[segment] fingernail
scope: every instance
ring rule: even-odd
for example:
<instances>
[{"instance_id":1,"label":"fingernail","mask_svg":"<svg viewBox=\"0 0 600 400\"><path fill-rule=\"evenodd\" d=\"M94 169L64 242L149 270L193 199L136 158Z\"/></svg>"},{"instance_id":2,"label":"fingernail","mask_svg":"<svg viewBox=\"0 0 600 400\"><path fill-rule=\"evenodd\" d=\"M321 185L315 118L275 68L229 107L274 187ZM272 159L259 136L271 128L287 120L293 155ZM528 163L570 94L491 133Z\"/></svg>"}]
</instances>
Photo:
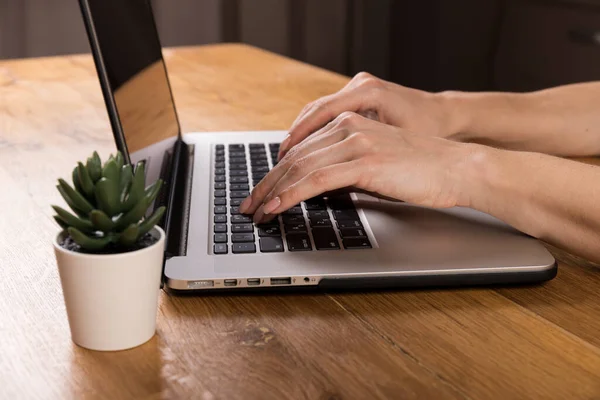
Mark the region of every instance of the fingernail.
<instances>
[{"instance_id":1,"label":"fingernail","mask_svg":"<svg viewBox=\"0 0 600 400\"><path fill-rule=\"evenodd\" d=\"M244 214L250 207L252 203L252 199L251 196L247 196L240 205L239 208L240 213Z\"/></svg>"},{"instance_id":2,"label":"fingernail","mask_svg":"<svg viewBox=\"0 0 600 400\"><path fill-rule=\"evenodd\" d=\"M281 205L281 201L280 197L275 197L263 206L263 212L266 214L270 214L274 211Z\"/></svg>"}]
</instances>

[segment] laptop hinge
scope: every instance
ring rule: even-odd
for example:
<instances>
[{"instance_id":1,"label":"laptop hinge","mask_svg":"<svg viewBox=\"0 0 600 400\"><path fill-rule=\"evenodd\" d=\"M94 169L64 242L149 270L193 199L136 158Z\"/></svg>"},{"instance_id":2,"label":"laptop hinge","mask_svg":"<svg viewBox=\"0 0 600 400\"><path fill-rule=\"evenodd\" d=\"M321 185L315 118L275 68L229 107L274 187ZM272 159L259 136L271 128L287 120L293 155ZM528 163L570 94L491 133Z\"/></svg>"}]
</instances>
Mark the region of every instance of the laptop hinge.
<instances>
[{"instance_id":1,"label":"laptop hinge","mask_svg":"<svg viewBox=\"0 0 600 400\"><path fill-rule=\"evenodd\" d=\"M167 208L163 226L166 233L165 260L166 259L176 256L184 256L186 252L187 244L189 213L191 194L191 188L193 165L193 145L188 145L180 139L174 145L171 163L172 167L168 174L168 193L166 203Z\"/></svg>"}]
</instances>

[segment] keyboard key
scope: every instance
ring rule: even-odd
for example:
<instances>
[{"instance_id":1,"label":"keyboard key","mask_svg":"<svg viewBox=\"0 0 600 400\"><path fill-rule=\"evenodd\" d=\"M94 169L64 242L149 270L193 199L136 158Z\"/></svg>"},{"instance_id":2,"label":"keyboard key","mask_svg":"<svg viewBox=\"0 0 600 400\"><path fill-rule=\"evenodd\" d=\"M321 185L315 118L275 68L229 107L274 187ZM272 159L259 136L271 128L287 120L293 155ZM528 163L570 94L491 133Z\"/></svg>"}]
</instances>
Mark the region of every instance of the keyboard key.
<instances>
[{"instance_id":1,"label":"keyboard key","mask_svg":"<svg viewBox=\"0 0 600 400\"><path fill-rule=\"evenodd\" d=\"M229 167L230 170L247 170L247 166L244 162L244 164L231 164Z\"/></svg>"},{"instance_id":2,"label":"keyboard key","mask_svg":"<svg viewBox=\"0 0 600 400\"><path fill-rule=\"evenodd\" d=\"M244 157L230 157L229 162L231 164L246 164L246 158Z\"/></svg>"},{"instance_id":3,"label":"keyboard key","mask_svg":"<svg viewBox=\"0 0 600 400\"><path fill-rule=\"evenodd\" d=\"M302 209L300 206L295 206L283 212L283 214L288 215L299 215L303 214Z\"/></svg>"},{"instance_id":4,"label":"keyboard key","mask_svg":"<svg viewBox=\"0 0 600 400\"><path fill-rule=\"evenodd\" d=\"M233 225L232 226L232 233L251 233L254 231L253 226L252 224L235 224Z\"/></svg>"},{"instance_id":5,"label":"keyboard key","mask_svg":"<svg viewBox=\"0 0 600 400\"><path fill-rule=\"evenodd\" d=\"M255 149L259 148L260 149L264 149L264 147L265 147L263 143L253 143L249 144L249 146L250 149Z\"/></svg>"},{"instance_id":6,"label":"keyboard key","mask_svg":"<svg viewBox=\"0 0 600 400\"><path fill-rule=\"evenodd\" d=\"M325 210L309 210L308 213L309 219L316 219L325 218L329 218L329 213Z\"/></svg>"},{"instance_id":7,"label":"keyboard key","mask_svg":"<svg viewBox=\"0 0 600 400\"><path fill-rule=\"evenodd\" d=\"M243 144L229 144L228 147L229 151L236 151L245 150L245 145Z\"/></svg>"},{"instance_id":8,"label":"keyboard key","mask_svg":"<svg viewBox=\"0 0 600 400\"><path fill-rule=\"evenodd\" d=\"M240 214L239 209L239 207L237 206L233 206L231 207L230 208L230 214L232 215L236 215Z\"/></svg>"},{"instance_id":9,"label":"keyboard key","mask_svg":"<svg viewBox=\"0 0 600 400\"><path fill-rule=\"evenodd\" d=\"M226 171L225 170L224 168L217 168L214 173L216 174L214 175L224 175Z\"/></svg>"},{"instance_id":10,"label":"keyboard key","mask_svg":"<svg viewBox=\"0 0 600 400\"><path fill-rule=\"evenodd\" d=\"M225 206L215 206L214 209L214 213L217 214L227 214L227 207Z\"/></svg>"},{"instance_id":11,"label":"keyboard key","mask_svg":"<svg viewBox=\"0 0 600 400\"><path fill-rule=\"evenodd\" d=\"M217 254L227 254L228 252L228 248L227 244L221 243L217 243L215 244L214 245L214 253Z\"/></svg>"},{"instance_id":12,"label":"keyboard key","mask_svg":"<svg viewBox=\"0 0 600 400\"><path fill-rule=\"evenodd\" d=\"M247 184L231 184L230 186L230 190L235 191L248 191L249 189L249 185Z\"/></svg>"},{"instance_id":13,"label":"keyboard key","mask_svg":"<svg viewBox=\"0 0 600 400\"><path fill-rule=\"evenodd\" d=\"M248 183L248 177L246 176L235 176L230 178L230 181L232 184L237 183Z\"/></svg>"},{"instance_id":14,"label":"keyboard key","mask_svg":"<svg viewBox=\"0 0 600 400\"><path fill-rule=\"evenodd\" d=\"M268 166L268 162L266 158L262 159L255 159L251 160L251 166Z\"/></svg>"},{"instance_id":15,"label":"keyboard key","mask_svg":"<svg viewBox=\"0 0 600 400\"><path fill-rule=\"evenodd\" d=\"M215 164L215 168L225 168L225 166L226 166L224 162L218 162L216 163Z\"/></svg>"},{"instance_id":16,"label":"keyboard key","mask_svg":"<svg viewBox=\"0 0 600 400\"><path fill-rule=\"evenodd\" d=\"M359 220L359 218L358 214L356 210L350 209L346 209L348 210L333 210L333 217L337 220L335 221L348 220Z\"/></svg>"},{"instance_id":17,"label":"keyboard key","mask_svg":"<svg viewBox=\"0 0 600 400\"><path fill-rule=\"evenodd\" d=\"M341 221L337 221L337 223L338 229L353 228L359 228L363 226L359 220L343 220Z\"/></svg>"},{"instance_id":18,"label":"keyboard key","mask_svg":"<svg viewBox=\"0 0 600 400\"><path fill-rule=\"evenodd\" d=\"M214 204L218 206L222 206L220 205L226 206L227 204L227 199L225 198L218 198L214 199Z\"/></svg>"},{"instance_id":19,"label":"keyboard key","mask_svg":"<svg viewBox=\"0 0 600 400\"><path fill-rule=\"evenodd\" d=\"M304 216L300 214L301 215L283 215L282 218L284 224L294 224L305 223L305 221Z\"/></svg>"},{"instance_id":20,"label":"keyboard key","mask_svg":"<svg viewBox=\"0 0 600 400\"><path fill-rule=\"evenodd\" d=\"M224 147L226 147L222 144L217 144L216 146L215 144L215 149L218 150L224 150Z\"/></svg>"},{"instance_id":21,"label":"keyboard key","mask_svg":"<svg viewBox=\"0 0 600 400\"><path fill-rule=\"evenodd\" d=\"M224 190L215 190L214 192L214 196L215 198L226 197L226 191Z\"/></svg>"},{"instance_id":22,"label":"keyboard key","mask_svg":"<svg viewBox=\"0 0 600 400\"><path fill-rule=\"evenodd\" d=\"M259 236L262 237L277 237L281 236L281 231L279 226L266 226L260 225L258 231Z\"/></svg>"},{"instance_id":23,"label":"keyboard key","mask_svg":"<svg viewBox=\"0 0 600 400\"><path fill-rule=\"evenodd\" d=\"M214 243L227 243L228 235L225 233L219 233L214 235Z\"/></svg>"},{"instance_id":24,"label":"keyboard key","mask_svg":"<svg viewBox=\"0 0 600 400\"><path fill-rule=\"evenodd\" d=\"M256 186L260 183L261 179L254 179L252 183L253 183L253 186Z\"/></svg>"},{"instance_id":25,"label":"keyboard key","mask_svg":"<svg viewBox=\"0 0 600 400\"><path fill-rule=\"evenodd\" d=\"M225 150L223 149L216 149L215 152L216 155L223 155L225 154Z\"/></svg>"},{"instance_id":26,"label":"keyboard key","mask_svg":"<svg viewBox=\"0 0 600 400\"><path fill-rule=\"evenodd\" d=\"M332 228L325 228L315 228L312 230L313 238L315 243L315 247L319 250L340 249L338 242L335 232Z\"/></svg>"},{"instance_id":27,"label":"keyboard key","mask_svg":"<svg viewBox=\"0 0 600 400\"><path fill-rule=\"evenodd\" d=\"M235 233L233 234L232 235L232 243L255 242L255 237L253 233Z\"/></svg>"},{"instance_id":28,"label":"keyboard key","mask_svg":"<svg viewBox=\"0 0 600 400\"><path fill-rule=\"evenodd\" d=\"M226 180L226 179L225 175L218 175L216 176L215 177L215 182L225 182Z\"/></svg>"},{"instance_id":29,"label":"keyboard key","mask_svg":"<svg viewBox=\"0 0 600 400\"><path fill-rule=\"evenodd\" d=\"M214 233L227 233L227 225L225 224L216 224L214 227Z\"/></svg>"},{"instance_id":30,"label":"keyboard key","mask_svg":"<svg viewBox=\"0 0 600 400\"><path fill-rule=\"evenodd\" d=\"M308 211L313 210L326 210L326 206L325 201L323 198L313 198L305 201L305 206Z\"/></svg>"},{"instance_id":31,"label":"keyboard key","mask_svg":"<svg viewBox=\"0 0 600 400\"><path fill-rule=\"evenodd\" d=\"M308 251L312 250L312 247L309 236L305 234L293 234L291 235L287 235L286 239L289 252L297 251Z\"/></svg>"},{"instance_id":32,"label":"keyboard key","mask_svg":"<svg viewBox=\"0 0 600 400\"><path fill-rule=\"evenodd\" d=\"M328 202L330 207L334 210L339 210L354 209L354 205L349 195L340 195L342 196L337 196L329 198Z\"/></svg>"},{"instance_id":33,"label":"keyboard key","mask_svg":"<svg viewBox=\"0 0 600 400\"><path fill-rule=\"evenodd\" d=\"M276 252L284 252L283 242L280 237L261 237L259 241L260 245L260 251L265 253Z\"/></svg>"},{"instance_id":34,"label":"keyboard key","mask_svg":"<svg viewBox=\"0 0 600 400\"><path fill-rule=\"evenodd\" d=\"M252 170L253 174L256 173L265 173L270 171L268 170L270 170L268 166L255 166L251 168L253 169Z\"/></svg>"},{"instance_id":35,"label":"keyboard key","mask_svg":"<svg viewBox=\"0 0 600 400\"><path fill-rule=\"evenodd\" d=\"M240 198L244 199L250 195L250 192L248 191L231 191L230 194L230 198Z\"/></svg>"},{"instance_id":36,"label":"keyboard key","mask_svg":"<svg viewBox=\"0 0 600 400\"><path fill-rule=\"evenodd\" d=\"M310 223L313 228L318 227L325 227L332 226L332 224L329 218L320 218L318 219L310 219Z\"/></svg>"},{"instance_id":37,"label":"keyboard key","mask_svg":"<svg viewBox=\"0 0 600 400\"><path fill-rule=\"evenodd\" d=\"M256 251L256 247L254 243L234 243L232 246L232 251L234 254L255 253Z\"/></svg>"},{"instance_id":38,"label":"keyboard key","mask_svg":"<svg viewBox=\"0 0 600 400\"><path fill-rule=\"evenodd\" d=\"M349 249L355 249L370 248L372 247L368 239L366 238L346 238L348 239L343 239L343 242L344 248Z\"/></svg>"},{"instance_id":39,"label":"keyboard key","mask_svg":"<svg viewBox=\"0 0 600 400\"><path fill-rule=\"evenodd\" d=\"M215 162L223 162L225 161L225 157L222 153L221 155L217 155L215 158Z\"/></svg>"},{"instance_id":40,"label":"keyboard key","mask_svg":"<svg viewBox=\"0 0 600 400\"><path fill-rule=\"evenodd\" d=\"M227 215L221 214L214 216L214 223L227 223Z\"/></svg>"},{"instance_id":41,"label":"keyboard key","mask_svg":"<svg viewBox=\"0 0 600 400\"><path fill-rule=\"evenodd\" d=\"M245 152L241 151L230 151L229 156L230 154L230 158L234 158L239 157L239 158L244 157L246 156Z\"/></svg>"},{"instance_id":42,"label":"keyboard key","mask_svg":"<svg viewBox=\"0 0 600 400\"><path fill-rule=\"evenodd\" d=\"M281 143L271 143L270 142L269 147L271 150L276 149L278 152L280 144Z\"/></svg>"},{"instance_id":43,"label":"keyboard key","mask_svg":"<svg viewBox=\"0 0 600 400\"><path fill-rule=\"evenodd\" d=\"M217 182L216 184L215 182L214 188L217 189L226 189L226 183L224 182Z\"/></svg>"},{"instance_id":44,"label":"keyboard key","mask_svg":"<svg viewBox=\"0 0 600 400\"><path fill-rule=\"evenodd\" d=\"M246 179L248 175L247 171L243 170L230 170L229 175L232 179L232 184L233 182L233 177L246 177Z\"/></svg>"},{"instance_id":45,"label":"keyboard key","mask_svg":"<svg viewBox=\"0 0 600 400\"><path fill-rule=\"evenodd\" d=\"M238 214L236 215L232 215L231 219L231 223L234 224L244 223L245 224L252 223L252 218L249 216Z\"/></svg>"},{"instance_id":46,"label":"keyboard key","mask_svg":"<svg viewBox=\"0 0 600 400\"><path fill-rule=\"evenodd\" d=\"M261 159L267 160L266 151L258 152L255 151L250 153L250 159L253 160L257 160Z\"/></svg>"},{"instance_id":47,"label":"keyboard key","mask_svg":"<svg viewBox=\"0 0 600 400\"><path fill-rule=\"evenodd\" d=\"M286 225L284 226L286 233L290 234L291 233L298 233L307 232L307 228L305 223L300 223L302 224L292 224Z\"/></svg>"},{"instance_id":48,"label":"keyboard key","mask_svg":"<svg viewBox=\"0 0 600 400\"><path fill-rule=\"evenodd\" d=\"M343 239L352 238L360 238L367 237L366 232L361 228L345 228L340 230L340 235L341 235Z\"/></svg>"},{"instance_id":49,"label":"keyboard key","mask_svg":"<svg viewBox=\"0 0 600 400\"><path fill-rule=\"evenodd\" d=\"M245 199L239 198L235 198L230 200L231 206L235 206L236 207L240 205L243 201Z\"/></svg>"}]
</instances>

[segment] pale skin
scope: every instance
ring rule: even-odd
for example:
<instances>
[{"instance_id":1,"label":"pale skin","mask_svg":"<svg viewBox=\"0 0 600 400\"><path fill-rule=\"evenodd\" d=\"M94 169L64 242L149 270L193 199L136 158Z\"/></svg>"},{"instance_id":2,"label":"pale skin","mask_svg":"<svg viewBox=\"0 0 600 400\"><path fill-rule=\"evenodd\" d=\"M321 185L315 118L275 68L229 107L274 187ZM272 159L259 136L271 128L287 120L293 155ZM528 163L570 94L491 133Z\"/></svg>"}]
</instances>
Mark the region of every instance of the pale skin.
<instances>
[{"instance_id":1,"label":"pale skin","mask_svg":"<svg viewBox=\"0 0 600 400\"><path fill-rule=\"evenodd\" d=\"M309 104L302 110L281 146L280 162L254 189L240 207L241 212L254 215L255 222L264 222L304 200L332 190L350 187L377 195L435 208L458 206L468 207L488 213L528 234L596 262L600 262L600 168L556 156L591 156L600 154L600 82L577 84L524 94L506 93L472 93L452 92L430 93L408 88L361 73L340 91Z\"/></svg>"}]
</instances>

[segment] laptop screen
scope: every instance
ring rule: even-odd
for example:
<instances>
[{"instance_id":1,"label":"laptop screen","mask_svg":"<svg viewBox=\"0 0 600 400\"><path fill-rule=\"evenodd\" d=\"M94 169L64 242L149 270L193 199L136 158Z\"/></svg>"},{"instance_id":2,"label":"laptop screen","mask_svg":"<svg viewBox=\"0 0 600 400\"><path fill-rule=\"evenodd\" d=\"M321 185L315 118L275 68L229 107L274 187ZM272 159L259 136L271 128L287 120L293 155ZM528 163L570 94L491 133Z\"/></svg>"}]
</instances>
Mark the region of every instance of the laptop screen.
<instances>
[{"instance_id":1,"label":"laptop screen","mask_svg":"<svg viewBox=\"0 0 600 400\"><path fill-rule=\"evenodd\" d=\"M87 2L89 14L96 37L96 51L100 56L114 105L124 141L132 162L143 159L148 161L152 158L160 164L163 154L173 143L180 133L179 125L153 16L149 0L81 0L83 7Z\"/></svg>"}]
</instances>

